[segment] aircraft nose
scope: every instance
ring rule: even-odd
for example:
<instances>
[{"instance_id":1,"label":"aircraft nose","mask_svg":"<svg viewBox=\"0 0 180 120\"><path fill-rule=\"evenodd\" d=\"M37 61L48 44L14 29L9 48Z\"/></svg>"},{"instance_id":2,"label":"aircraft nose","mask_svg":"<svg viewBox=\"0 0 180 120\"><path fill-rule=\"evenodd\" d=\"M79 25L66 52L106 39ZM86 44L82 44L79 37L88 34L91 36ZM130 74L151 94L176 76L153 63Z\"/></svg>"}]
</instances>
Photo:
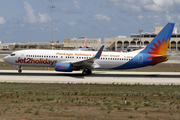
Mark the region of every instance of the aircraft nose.
<instances>
[{"instance_id":1,"label":"aircraft nose","mask_svg":"<svg viewBox=\"0 0 180 120\"><path fill-rule=\"evenodd\" d=\"M6 62L8 62L8 57L10 56L7 56L2 59Z\"/></svg>"}]
</instances>

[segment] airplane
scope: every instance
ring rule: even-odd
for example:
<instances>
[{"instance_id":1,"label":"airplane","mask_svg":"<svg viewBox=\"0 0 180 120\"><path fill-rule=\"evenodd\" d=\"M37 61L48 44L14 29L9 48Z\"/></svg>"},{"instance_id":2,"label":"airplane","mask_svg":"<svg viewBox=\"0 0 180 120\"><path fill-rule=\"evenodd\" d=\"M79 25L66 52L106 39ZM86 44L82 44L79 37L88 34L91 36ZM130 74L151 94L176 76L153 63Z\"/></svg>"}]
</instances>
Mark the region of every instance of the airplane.
<instances>
[{"instance_id":1,"label":"airplane","mask_svg":"<svg viewBox=\"0 0 180 120\"><path fill-rule=\"evenodd\" d=\"M83 48L86 48L87 44L87 36L86 34L85 42Z\"/></svg>"},{"instance_id":2,"label":"airplane","mask_svg":"<svg viewBox=\"0 0 180 120\"><path fill-rule=\"evenodd\" d=\"M87 34L86 36L83 48L78 48L72 49L75 51L85 51L89 50L85 47L87 47Z\"/></svg>"},{"instance_id":3,"label":"airplane","mask_svg":"<svg viewBox=\"0 0 180 120\"><path fill-rule=\"evenodd\" d=\"M116 52L122 52L123 46L121 46L121 48Z\"/></svg>"},{"instance_id":4,"label":"airplane","mask_svg":"<svg viewBox=\"0 0 180 120\"><path fill-rule=\"evenodd\" d=\"M83 51L61 50L22 50L13 52L9 55L3 58L4 61L9 63L19 68L18 72L20 73L22 72L21 67L24 66L50 67L54 67L56 71L66 72L70 72L83 69L82 74L85 75L89 75L92 73L92 69L112 69L116 70L129 69L142 67L149 66L153 66L159 63L167 61L170 55L166 55L166 54L171 37L172 33L175 23L168 23L151 42L144 48L134 51L126 53L124 52L103 52L104 45L97 51Z\"/></svg>"}]
</instances>

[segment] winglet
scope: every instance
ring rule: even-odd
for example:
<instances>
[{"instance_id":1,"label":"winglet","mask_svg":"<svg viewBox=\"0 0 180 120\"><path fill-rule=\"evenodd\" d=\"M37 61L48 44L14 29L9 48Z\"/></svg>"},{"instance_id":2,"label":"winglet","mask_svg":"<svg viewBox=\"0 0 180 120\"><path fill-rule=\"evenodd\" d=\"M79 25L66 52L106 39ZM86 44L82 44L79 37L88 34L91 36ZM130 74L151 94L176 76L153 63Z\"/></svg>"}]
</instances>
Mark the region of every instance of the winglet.
<instances>
[{"instance_id":1,"label":"winglet","mask_svg":"<svg viewBox=\"0 0 180 120\"><path fill-rule=\"evenodd\" d=\"M122 52L123 46L121 46L121 48L116 52Z\"/></svg>"},{"instance_id":2,"label":"winglet","mask_svg":"<svg viewBox=\"0 0 180 120\"><path fill-rule=\"evenodd\" d=\"M95 58L99 59L102 53L104 46L103 44L102 46L99 50L94 57Z\"/></svg>"}]
</instances>

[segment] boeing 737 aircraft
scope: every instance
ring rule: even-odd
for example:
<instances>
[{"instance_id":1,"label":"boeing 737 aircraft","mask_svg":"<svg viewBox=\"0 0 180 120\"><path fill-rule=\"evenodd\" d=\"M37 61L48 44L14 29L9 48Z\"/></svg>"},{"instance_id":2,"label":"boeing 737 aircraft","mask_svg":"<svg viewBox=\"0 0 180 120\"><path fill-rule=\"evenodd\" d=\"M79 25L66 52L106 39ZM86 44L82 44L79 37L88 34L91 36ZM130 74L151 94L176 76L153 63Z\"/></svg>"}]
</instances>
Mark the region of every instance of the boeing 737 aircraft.
<instances>
[{"instance_id":1,"label":"boeing 737 aircraft","mask_svg":"<svg viewBox=\"0 0 180 120\"><path fill-rule=\"evenodd\" d=\"M77 51L86 51L89 50L85 47L87 47L87 36L86 36L83 48L76 48L72 50Z\"/></svg>"},{"instance_id":2,"label":"boeing 737 aircraft","mask_svg":"<svg viewBox=\"0 0 180 120\"><path fill-rule=\"evenodd\" d=\"M14 52L4 58L3 60L15 66L19 67L19 68L18 72L21 73L21 67L24 66L51 67L54 67L56 71L71 72L77 70L83 69L82 75L87 75L92 73L91 69L129 69L143 67L152 65L152 66L157 64L168 60L169 56L167 55L166 54L171 37L172 33L175 23L168 23L154 39L144 48L139 50L126 53L124 52L102 52L104 47L104 44L97 52L93 51L81 51L49 50L22 50Z\"/></svg>"},{"instance_id":3,"label":"boeing 737 aircraft","mask_svg":"<svg viewBox=\"0 0 180 120\"><path fill-rule=\"evenodd\" d=\"M123 46L121 46L121 48L116 52L122 52Z\"/></svg>"}]
</instances>

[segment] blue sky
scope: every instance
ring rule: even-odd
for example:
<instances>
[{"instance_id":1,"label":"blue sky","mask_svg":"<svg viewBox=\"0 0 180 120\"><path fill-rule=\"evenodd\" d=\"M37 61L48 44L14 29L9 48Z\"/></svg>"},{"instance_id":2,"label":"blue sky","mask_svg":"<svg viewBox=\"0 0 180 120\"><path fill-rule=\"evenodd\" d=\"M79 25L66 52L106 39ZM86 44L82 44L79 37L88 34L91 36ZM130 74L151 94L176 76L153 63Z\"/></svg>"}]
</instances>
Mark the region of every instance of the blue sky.
<instances>
[{"instance_id":1,"label":"blue sky","mask_svg":"<svg viewBox=\"0 0 180 120\"><path fill-rule=\"evenodd\" d=\"M1 41L5 43L32 42L48 42L52 41L52 10L50 6L55 6L54 11L54 42L58 41L63 42L63 38L85 37L86 35L90 38L100 38L103 42L105 37L129 36L134 33L139 34L138 30L142 28L144 32L154 32L154 27L159 26L164 27L167 22L175 22L178 29L180 29L180 23L179 25L180 17L180 0L0 0L0 37Z\"/></svg>"}]
</instances>

